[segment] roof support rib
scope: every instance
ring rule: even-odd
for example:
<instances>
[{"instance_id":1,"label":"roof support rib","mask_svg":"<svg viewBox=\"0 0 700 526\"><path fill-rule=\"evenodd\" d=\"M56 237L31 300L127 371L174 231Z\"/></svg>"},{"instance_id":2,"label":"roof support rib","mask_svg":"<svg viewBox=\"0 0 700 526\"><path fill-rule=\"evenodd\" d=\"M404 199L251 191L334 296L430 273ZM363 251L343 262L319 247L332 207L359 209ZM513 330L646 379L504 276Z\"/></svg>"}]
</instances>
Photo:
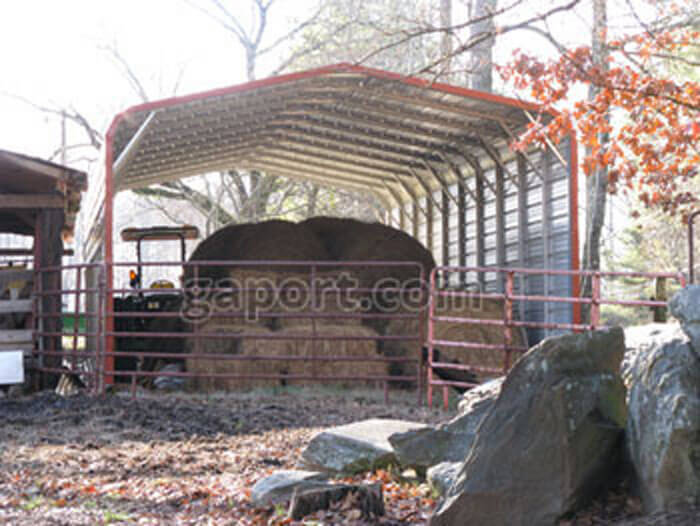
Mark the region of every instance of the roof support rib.
<instances>
[{"instance_id":1,"label":"roof support rib","mask_svg":"<svg viewBox=\"0 0 700 526\"><path fill-rule=\"evenodd\" d=\"M411 187L407 184L396 174L392 174L396 180L406 192L414 202L417 202L418 198L416 194ZM426 219L427 220L429 214L426 209L419 205L419 208L421 212Z\"/></svg>"},{"instance_id":2,"label":"roof support rib","mask_svg":"<svg viewBox=\"0 0 700 526\"><path fill-rule=\"evenodd\" d=\"M155 111L151 111L113 164L113 175L116 179L136 152L148 129L155 117L157 112Z\"/></svg>"},{"instance_id":3,"label":"roof support rib","mask_svg":"<svg viewBox=\"0 0 700 526\"><path fill-rule=\"evenodd\" d=\"M536 165L531 159L528 153L524 151L519 152L527 163L532 169L535 174L543 181L545 180L544 175L540 171ZM501 122L501 126L513 141L517 141L517 138L512 130L505 124Z\"/></svg>"},{"instance_id":4,"label":"roof support rib","mask_svg":"<svg viewBox=\"0 0 700 526\"><path fill-rule=\"evenodd\" d=\"M430 163L430 162L424 159L422 161L423 163L433 176L439 183L442 189L446 191L453 202L457 203L457 199L449 192L449 186L446 181Z\"/></svg>"},{"instance_id":5,"label":"roof support rib","mask_svg":"<svg viewBox=\"0 0 700 526\"><path fill-rule=\"evenodd\" d=\"M432 189L429 186L416 170L410 168L409 171L413 174L414 178L418 181L427 196L432 200L434 200L434 197L432 193ZM437 206L443 214L442 208L439 204L434 202L433 204Z\"/></svg>"},{"instance_id":6,"label":"roof support rib","mask_svg":"<svg viewBox=\"0 0 700 526\"><path fill-rule=\"evenodd\" d=\"M482 148L498 167L499 167L503 174L505 174L513 184L517 186L518 183L516 175L511 172L503 161L501 157L500 152L489 143L482 138L481 143Z\"/></svg>"},{"instance_id":7,"label":"roof support rib","mask_svg":"<svg viewBox=\"0 0 700 526\"><path fill-rule=\"evenodd\" d=\"M465 181L463 176L461 170L457 164L450 160L447 156L443 154L442 157L444 161L452 172L456 180L458 185L462 190L470 195L472 199L476 200L476 196L468 186ZM460 156L464 156L458 152Z\"/></svg>"}]
</instances>

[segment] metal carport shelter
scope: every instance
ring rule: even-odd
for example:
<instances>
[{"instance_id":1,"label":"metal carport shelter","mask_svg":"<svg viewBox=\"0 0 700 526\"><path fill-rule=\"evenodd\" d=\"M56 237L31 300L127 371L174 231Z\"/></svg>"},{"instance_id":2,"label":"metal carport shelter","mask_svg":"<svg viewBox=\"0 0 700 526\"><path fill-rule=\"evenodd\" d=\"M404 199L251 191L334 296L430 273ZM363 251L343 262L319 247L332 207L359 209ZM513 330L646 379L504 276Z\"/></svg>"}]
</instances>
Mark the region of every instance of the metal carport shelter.
<instances>
[{"instance_id":1,"label":"metal carport shelter","mask_svg":"<svg viewBox=\"0 0 700 526\"><path fill-rule=\"evenodd\" d=\"M114 117L105 139L104 175L93 182L91 225L85 254L90 260L103 259L107 264L107 285L112 285L114 196L118 191L235 167L373 193L389 210L387 220L421 238L443 264L578 269L577 156L575 138L538 150L516 153L508 146L541 111L536 105L505 97L350 64L339 64L313 70L274 77L230 87L137 105ZM578 277L524 284L530 292L578 294ZM578 306L562 305L560 310L532 314L557 321L575 318ZM503 286L483 278L486 290Z\"/></svg>"}]
</instances>

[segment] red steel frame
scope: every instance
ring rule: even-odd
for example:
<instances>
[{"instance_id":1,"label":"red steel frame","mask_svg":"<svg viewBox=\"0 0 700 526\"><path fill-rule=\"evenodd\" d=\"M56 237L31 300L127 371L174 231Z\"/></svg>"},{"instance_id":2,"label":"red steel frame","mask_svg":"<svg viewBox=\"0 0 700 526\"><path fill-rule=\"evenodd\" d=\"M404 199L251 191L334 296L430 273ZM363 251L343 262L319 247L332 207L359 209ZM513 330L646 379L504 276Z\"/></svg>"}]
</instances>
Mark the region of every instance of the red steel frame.
<instances>
[{"instance_id":1,"label":"red steel frame","mask_svg":"<svg viewBox=\"0 0 700 526\"><path fill-rule=\"evenodd\" d=\"M536 112L542 109L538 105L503 96L399 74L391 72L345 63L340 63L303 72L283 75L184 96L169 98L133 106L115 116L105 136L105 194L104 217L104 260L106 264L106 272L105 277L107 285L105 330L108 335L114 330L113 305L113 204L115 193L113 177L114 149L114 137L119 124L135 112L148 111L212 97L231 94L298 80L326 75L330 73L353 72L390 80L399 81L406 84L460 96L478 99ZM571 270L579 270L578 199L578 166L577 143L573 130L570 136L570 163L569 172L570 186L569 190L570 196L569 209L571 229ZM114 359L110 353L114 348L114 336L106 336L107 370L112 370ZM573 280L574 294L579 295L579 275L574 275ZM574 319L580 322L580 304L574 304ZM107 384L113 383L113 376L108 376L104 379Z\"/></svg>"},{"instance_id":2,"label":"red steel frame","mask_svg":"<svg viewBox=\"0 0 700 526\"><path fill-rule=\"evenodd\" d=\"M528 347L520 347L512 345L512 329L517 328L562 329L572 331L595 330L603 327L600 320L600 309L602 305L616 305L632 307L667 307L667 301L647 300L619 300L602 298L601 284L602 278L668 278L677 280L682 288L687 284L682 273L658 273L568 270L551 270L520 268L439 266L432 270L430 277L430 298L428 320L428 360L427 397L429 406L432 406L433 394L433 386L443 386L443 403L446 409L448 405L448 386L470 388L476 384L434 379L433 368L472 370L494 374L504 374L509 370L512 363L512 354L526 352ZM499 299L504 301L503 320L446 316L436 316L435 309L436 299L440 297L456 297L482 299ZM504 344L489 344L435 339L435 321L495 326L504 327ZM442 273L498 273L505 276L504 293L471 292L450 290L441 290L437 285L437 274ZM434 350L438 346L443 346L467 349L488 349L496 351L506 351L503 370L481 368L434 361ZM539 322L513 319L513 301L521 301L567 303L574 305L573 323ZM572 281L573 295L567 296L514 294L515 274L551 276L569 276ZM583 276L590 276L592 281L592 297L588 298L580 297L576 292L576 285ZM590 305L590 323L586 324L581 323L580 308L583 304Z\"/></svg>"}]
</instances>

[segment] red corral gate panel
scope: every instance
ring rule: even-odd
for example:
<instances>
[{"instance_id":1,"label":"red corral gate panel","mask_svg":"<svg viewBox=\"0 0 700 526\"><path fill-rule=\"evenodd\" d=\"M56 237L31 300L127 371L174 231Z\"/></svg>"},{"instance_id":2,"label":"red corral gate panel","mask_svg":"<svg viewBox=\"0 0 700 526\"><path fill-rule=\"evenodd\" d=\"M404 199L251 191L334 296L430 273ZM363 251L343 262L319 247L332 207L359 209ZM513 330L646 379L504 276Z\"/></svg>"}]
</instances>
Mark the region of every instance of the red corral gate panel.
<instances>
[{"instance_id":1,"label":"red corral gate panel","mask_svg":"<svg viewBox=\"0 0 700 526\"><path fill-rule=\"evenodd\" d=\"M444 266L433 269L430 278L430 298L428 320L428 370L427 375L428 403L432 404L434 387L442 387L445 406L447 404L448 386L469 389L473 383L441 378L448 371L467 370L494 376L505 374L521 354L544 337L572 331L596 330L605 326L601 314L601 307L614 305L634 309L655 310L654 321L659 312L665 313L669 288L686 286L684 275L676 273L598 272L574 270L551 270L515 268ZM592 297L565 295L528 294L527 280L555 280L561 281L591 279ZM440 323L447 323L496 328L502 331L503 339L502 343L486 343L482 341L440 337L436 331ZM546 318L538 320L527 316L529 304L539 304L538 311L546 313L549 308L567 308L572 310L578 306L589 311L588 322L565 323L550 321ZM614 285L616 281L633 279L648 282L654 292L651 298L622 299L620 289ZM467 355L470 350L485 350L502 355L501 367L483 367L477 363L471 363ZM485 318L477 314L485 301L500 302L500 316ZM458 364L438 359L439 349L455 349L458 356L461 350L464 355ZM443 315L439 310L452 311L456 309L443 307L461 301L470 303L470 309L463 309L467 316ZM482 284L487 280L500 283L501 292L484 291ZM515 342L517 330L522 334L520 344ZM557 290L566 290L565 286Z\"/></svg>"}]
</instances>

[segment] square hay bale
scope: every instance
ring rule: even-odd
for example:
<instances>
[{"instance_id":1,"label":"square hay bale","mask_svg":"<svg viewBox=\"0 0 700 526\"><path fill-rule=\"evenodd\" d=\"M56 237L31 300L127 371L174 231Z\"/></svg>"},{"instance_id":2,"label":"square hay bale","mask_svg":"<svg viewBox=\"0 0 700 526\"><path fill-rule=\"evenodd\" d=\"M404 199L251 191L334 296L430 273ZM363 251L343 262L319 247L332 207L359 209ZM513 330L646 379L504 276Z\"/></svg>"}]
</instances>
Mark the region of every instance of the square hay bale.
<instances>
[{"instance_id":1,"label":"square hay bale","mask_svg":"<svg viewBox=\"0 0 700 526\"><path fill-rule=\"evenodd\" d=\"M369 310L371 304L369 294L344 290L359 285L359 280L351 273L343 269L320 270L314 275L315 284L313 288L311 272L281 272L261 271L253 269L235 268L230 271L229 277L235 287L243 290L231 293L231 306L239 311L245 309L249 320L257 320L263 325L275 329L280 329L310 324L312 319L306 315L320 314L330 316L316 318L316 323L324 325L343 325L360 326L362 322L361 318L334 317L334 315L343 315L359 313ZM275 316L275 314L298 314L300 317Z\"/></svg>"},{"instance_id":2,"label":"square hay bale","mask_svg":"<svg viewBox=\"0 0 700 526\"><path fill-rule=\"evenodd\" d=\"M287 379L286 376L305 376L313 378L340 376L386 376L388 371L386 362L365 360L383 358L377 351L376 332L364 326L330 325L317 325L316 331L317 339L313 340L313 327L309 325L300 325L280 331L272 331L265 327L251 325L239 326L218 324L210 322L199 329L203 332L222 332L222 338L201 338L199 346L194 346L194 340L188 340L187 353L226 354L251 358L246 360L203 359L191 357L187 359L187 371L205 375L215 373L224 373L240 375L274 375L280 378L194 378L191 383L193 389L207 391L247 389L280 385L305 385L315 381L302 379ZM317 361L313 357L351 357L357 359L352 361ZM342 337L364 336L372 339L360 340L342 339ZM276 339L262 339L246 338L245 336L274 336ZM254 359L262 356L280 359ZM293 339L292 336L300 336L304 339Z\"/></svg>"},{"instance_id":3,"label":"square hay bale","mask_svg":"<svg viewBox=\"0 0 700 526\"><path fill-rule=\"evenodd\" d=\"M202 332L222 332L221 338L202 338L197 346L193 338L188 339L185 350L189 354L229 355L238 357L283 356L284 344L278 340L270 340L246 338L245 335L264 336L274 334L270 329L252 324L242 325L222 325L215 322L204 323L198 330ZM187 372L203 375L213 374L258 375L279 375L286 365L282 362L275 360L212 359L189 357L186 361ZM190 385L195 390L211 392L215 391L248 389L279 384L279 380L255 378L244 379L236 378L214 378L204 376L192 378Z\"/></svg>"},{"instance_id":4,"label":"square hay bale","mask_svg":"<svg viewBox=\"0 0 700 526\"><path fill-rule=\"evenodd\" d=\"M316 324L316 339L312 339L314 330L311 324L306 325L298 325L279 331L279 335L301 335L310 338L302 340L284 340L289 354L304 356L304 374L317 378L332 377L370 377L385 376L389 374L387 362L377 360L384 358L378 351L376 338L378 334L370 328L359 325L338 325ZM344 385L375 385L378 381L368 380L344 380L339 382ZM353 360L316 360L312 358L351 358ZM345 338L362 337L372 339L347 339Z\"/></svg>"}]
</instances>

